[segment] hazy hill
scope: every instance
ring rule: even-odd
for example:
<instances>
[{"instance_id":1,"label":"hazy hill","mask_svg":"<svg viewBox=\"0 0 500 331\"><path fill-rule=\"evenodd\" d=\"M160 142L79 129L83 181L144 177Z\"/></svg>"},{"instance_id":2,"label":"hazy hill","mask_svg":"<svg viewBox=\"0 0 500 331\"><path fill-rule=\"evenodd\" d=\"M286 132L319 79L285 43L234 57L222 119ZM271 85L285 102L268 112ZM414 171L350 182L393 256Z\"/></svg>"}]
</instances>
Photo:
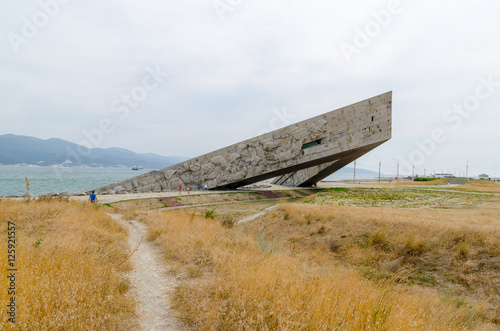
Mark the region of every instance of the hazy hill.
<instances>
[{"instance_id":1,"label":"hazy hill","mask_svg":"<svg viewBox=\"0 0 500 331\"><path fill-rule=\"evenodd\" d=\"M359 175L357 174L369 175L378 176L378 172L373 171L360 168L356 168L356 174ZM343 168L338 170L335 174L353 174L354 170L354 168L352 167L345 167Z\"/></svg>"},{"instance_id":2,"label":"hazy hill","mask_svg":"<svg viewBox=\"0 0 500 331\"><path fill-rule=\"evenodd\" d=\"M46 140L33 137L14 135L9 134L7 135L0 135L0 164L6 165L23 164L31 164L44 166L62 164L69 166L79 166L79 165L112 167L113 166L125 166L130 167L137 165L150 169L160 169L178 163L188 158L170 156L162 156L155 154L138 154L126 149L116 148L106 148L108 149L96 148L87 150L81 146L61 139L53 138Z\"/></svg>"}]
</instances>

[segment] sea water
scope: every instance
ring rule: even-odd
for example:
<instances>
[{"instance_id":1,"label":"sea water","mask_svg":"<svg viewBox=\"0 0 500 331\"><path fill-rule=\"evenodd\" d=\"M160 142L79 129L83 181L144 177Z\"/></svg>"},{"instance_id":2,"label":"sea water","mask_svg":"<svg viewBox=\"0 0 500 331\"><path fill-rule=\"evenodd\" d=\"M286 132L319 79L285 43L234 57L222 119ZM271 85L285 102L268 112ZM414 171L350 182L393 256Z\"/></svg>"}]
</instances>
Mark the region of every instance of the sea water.
<instances>
[{"instance_id":1,"label":"sea water","mask_svg":"<svg viewBox=\"0 0 500 331\"><path fill-rule=\"evenodd\" d=\"M128 168L102 168L80 167L51 167L29 166L0 166L0 196L23 195L27 192L25 177L28 177L30 185L29 193L36 196L49 193L58 193L69 192L76 194L84 192L110 184L122 181L152 170L143 169L135 171ZM353 178L353 174L338 172L324 179L336 181L348 180ZM357 175L357 182L362 177ZM364 176L367 178L372 176Z\"/></svg>"},{"instance_id":2,"label":"sea water","mask_svg":"<svg viewBox=\"0 0 500 331\"><path fill-rule=\"evenodd\" d=\"M148 171L143 169L136 171L126 168L102 168L80 167L50 167L28 166L0 166L0 196L23 195L27 192L25 177L28 177L30 186L29 193L37 196L43 194L69 192L76 194L128 179Z\"/></svg>"}]
</instances>

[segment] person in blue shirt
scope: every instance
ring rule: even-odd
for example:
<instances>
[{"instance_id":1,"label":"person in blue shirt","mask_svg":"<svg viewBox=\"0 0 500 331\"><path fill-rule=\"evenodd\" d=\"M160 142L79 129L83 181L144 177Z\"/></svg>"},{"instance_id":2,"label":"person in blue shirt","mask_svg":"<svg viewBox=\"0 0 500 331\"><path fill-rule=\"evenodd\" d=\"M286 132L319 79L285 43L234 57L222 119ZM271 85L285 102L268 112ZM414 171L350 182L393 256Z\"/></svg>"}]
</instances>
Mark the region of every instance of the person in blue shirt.
<instances>
[{"instance_id":1,"label":"person in blue shirt","mask_svg":"<svg viewBox=\"0 0 500 331\"><path fill-rule=\"evenodd\" d=\"M97 197L94 190L93 192L92 190L92 192L89 197L89 200L87 200L91 203L96 203L97 201Z\"/></svg>"}]
</instances>

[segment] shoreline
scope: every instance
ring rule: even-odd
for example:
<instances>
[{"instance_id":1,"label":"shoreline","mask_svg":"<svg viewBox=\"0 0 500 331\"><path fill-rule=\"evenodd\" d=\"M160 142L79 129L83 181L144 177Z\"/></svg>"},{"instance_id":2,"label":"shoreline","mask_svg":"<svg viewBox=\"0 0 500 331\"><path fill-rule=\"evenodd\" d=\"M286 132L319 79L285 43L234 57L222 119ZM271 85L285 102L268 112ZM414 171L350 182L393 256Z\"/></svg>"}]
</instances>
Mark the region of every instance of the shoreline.
<instances>
[{"instance_id":1,"label":"shoreline","mask_svg":"<svg viewBox=\"0 0 500 331\"><path fill-rule=\"evenodd\" d=\"M360 180L355 183L344 181L325 181L319 182L317 187L292 187L276 185L269 183L258 183L250 185L234 190L217 191L215 190L191 190L189 195L235 193L262 191L298 190L319 189L323 189L339 187L346 188L391 188L396 189L398 188L413 187L442 190L449 188L459 187L462 185L425 185L428 183L417 183L410 181L395 181L391 183L385 182L378 183L377 181L367 180ZM102 195L98 194L98 202L102 204L128 200L148 199L165 197L186 196L189 194L184 189L180 195L178 191L153 192L137 193L129 193L109 195L104 194ZM84 193L74 194L70 192L64 192L60 194L50 193L45 195L60 196L76 201L86 202L90 196ZM24 196L0 196L0 199L10 199L19 200L24 199ZM37 196L29 196L33 199L44 195Z\"/></svg>"}]
</instances>

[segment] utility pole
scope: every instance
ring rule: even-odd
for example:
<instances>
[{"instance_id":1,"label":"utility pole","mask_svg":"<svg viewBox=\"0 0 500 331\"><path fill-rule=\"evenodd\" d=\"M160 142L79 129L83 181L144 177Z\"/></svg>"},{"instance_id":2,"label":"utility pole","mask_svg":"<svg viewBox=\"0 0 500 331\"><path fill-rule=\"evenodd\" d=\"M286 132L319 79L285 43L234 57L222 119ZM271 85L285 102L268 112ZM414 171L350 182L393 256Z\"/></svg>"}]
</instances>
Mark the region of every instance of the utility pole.
<instances>
[{"instance_id":1,"label":"utility pole","mask_svg":"<svg viewBox=\"0 0 500 331\"><path fill-rule=\"evenodd\" d=\"M468 181L468 161L467 159L466 170L466 181Z\"/></svg>"},{"instance_id":2,"label":"utility pole","mask_svg":"<svg viewBox=\"0 0 500 331\"><path fill-rule=\"evenodd\" d=\"M381 160L379 160L379 168L378 181L380 184L381 180Z\"/></svg>"},{"instance_id":3,"label":"utility pole","mask_svg":"<svg viewBox=\"0 0 500 331\"><path fill-rule=\"evenodd\" d=\"M356 161L354 161L354 173L353 180L353 184L355 184L356 170Z\"/></svg>"},{"instance_id":4,"label":"utility pole","mask_svg":"<svg viewBox=\"0 0 500 331\"><path fill-rule=\"evenodd\" d=\"M414 177L414 168L415 168L413 163L412 166L412 180Z\"/></svg>"},{"instance_id":5,"label":"utility pole","mask_svg":"<svg viewBox=\"0 0 500 331\"><path fill-rule=\"evenodd\" d=\"M397 171L396 180L399 181L399 160L394 158L392 159L397 161Z\"/></svg>"}]
</instances>

